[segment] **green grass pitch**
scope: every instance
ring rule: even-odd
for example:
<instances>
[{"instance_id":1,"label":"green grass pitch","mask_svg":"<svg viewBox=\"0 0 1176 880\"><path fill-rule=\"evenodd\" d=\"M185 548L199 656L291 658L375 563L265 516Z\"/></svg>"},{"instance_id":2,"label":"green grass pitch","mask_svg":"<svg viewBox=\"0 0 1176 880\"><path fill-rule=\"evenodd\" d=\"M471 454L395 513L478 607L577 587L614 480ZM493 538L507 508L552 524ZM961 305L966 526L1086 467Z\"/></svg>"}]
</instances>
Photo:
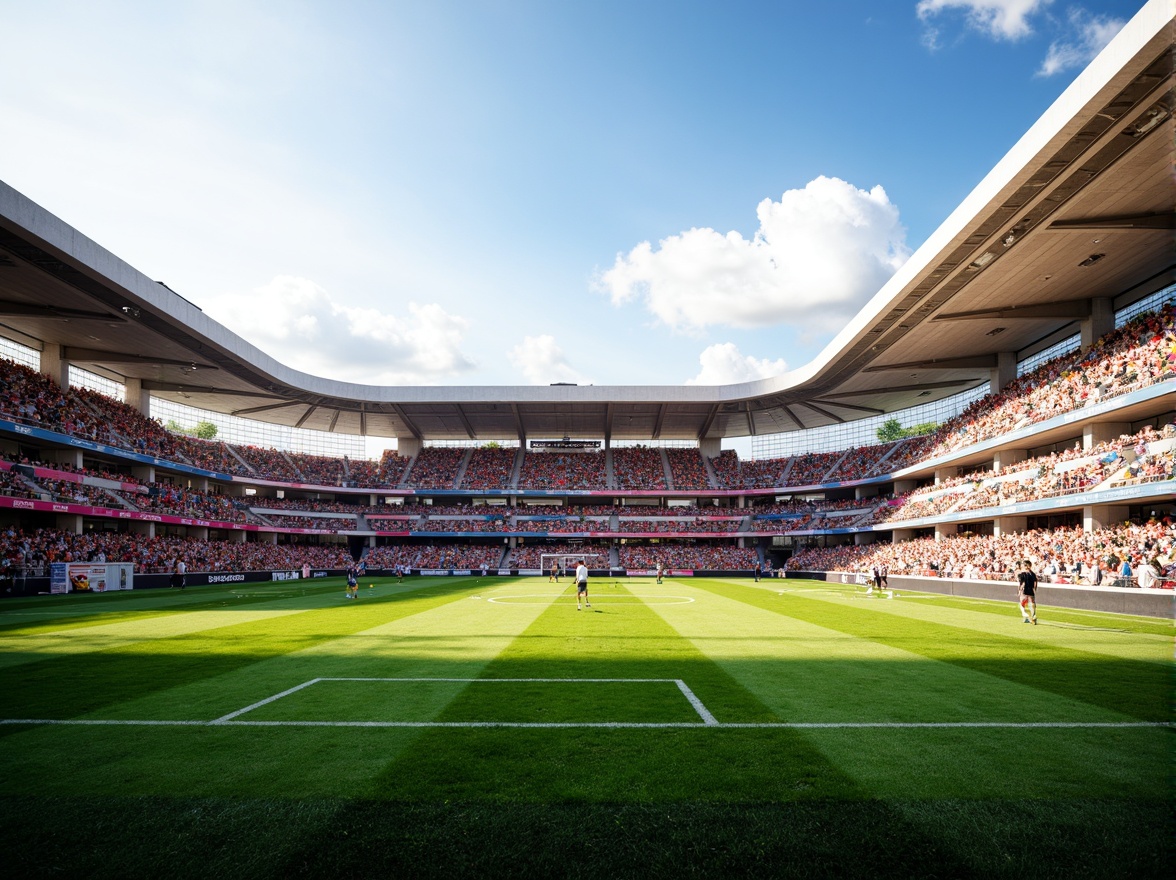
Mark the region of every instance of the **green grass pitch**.
<instances>
[{"instance_id":1,"label":"green grass pitch","mask_svg":"<svg viewBox=\"0 0 1176 880\"><path fill-rule=\"evenodd\" d=\"M594 581L590 608L576 611L574 586L541 578L411 578L402 583L369 578L351 601L338 580L7 600L0 605L0 848L7 876L34 877L684 877L1167 877L1173 866L1172 622L1042 607L1039 626L1023 625L1014 604L905 593L891 599L865 595L859 587L814 582L699 579Z\"/></svg>"}]
</instances>

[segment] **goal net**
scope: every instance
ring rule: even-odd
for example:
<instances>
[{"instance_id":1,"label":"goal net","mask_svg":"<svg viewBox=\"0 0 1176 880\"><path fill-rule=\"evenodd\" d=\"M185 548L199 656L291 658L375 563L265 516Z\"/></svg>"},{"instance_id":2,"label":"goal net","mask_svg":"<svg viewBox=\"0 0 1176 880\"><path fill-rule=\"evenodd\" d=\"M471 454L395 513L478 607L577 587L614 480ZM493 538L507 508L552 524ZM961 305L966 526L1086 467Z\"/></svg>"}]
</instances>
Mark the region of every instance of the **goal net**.
<instances>
[{"instance_id":1,"label":"goal net","mask_svg":"<svg viewBox=\"0 0 1176 880\"><path fill-rule=\"evenodd\" d=\"M603 554L597 553L542 553L540 557L541 561L541 572L550 573L553 563L560 574L573 574L579 561L584 560L588 568L599 567L594 565L595 560L603 558Z\"/></svg>"}]
</instances>

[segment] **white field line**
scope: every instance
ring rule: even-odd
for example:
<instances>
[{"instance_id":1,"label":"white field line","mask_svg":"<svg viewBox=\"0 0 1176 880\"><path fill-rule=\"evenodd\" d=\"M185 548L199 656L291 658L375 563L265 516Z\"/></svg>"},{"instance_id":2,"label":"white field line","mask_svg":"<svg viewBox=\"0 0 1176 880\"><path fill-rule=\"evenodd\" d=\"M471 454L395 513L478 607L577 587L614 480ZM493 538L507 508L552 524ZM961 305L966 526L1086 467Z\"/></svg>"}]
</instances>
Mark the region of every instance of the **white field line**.
<instances>
[{"instance_id":1,"label":"white field line","mask_svg":"<svg viewBox=\"0 0 1176 880\"><path fill-rule=\"evenodd\" d=\"M326 681L359 682L438 682L476 684L485 683L675 683L705 723L710 726L718 722L682 680L673 679L622 679L618 678L578 679L554 678L512 678L488 679L412 677L321 677L303 683L221 717L209 723L218 724L230 723L237 717L289 695L316 683ZM409 726L430 726L430 723L414 723ZM264 722L249 722L257 725Z\"/></svg>"},{"instance_id":2,"label":"white field line","mask_svg":"<svg viewBox=\"0 0 1176 880\"><path fill-rule=\"evenodd\" d=\"M154 726L322 727L411 728L518 728L563 729L589 728L640 729L704 728L711 729L946 729L969 728L1035 729L1115 729L1173 727L1173 722L778 722L719 722L687 685L680 679L589 678L583 679L553 678L438 678L416 677L320 677L305 682L211 721L189 720L55 719L0 719L0 725ZM517 722L493 721L480 722L396 721L256 721L236 720L239 716L323 681L366 682L439 682L472 684L515 683L674 683L698 713L701 722Z\"/></svg>"},{"instance_id":3,"label":"white field line","mask_svg":"<svg viewBox=\"0 0 1176 880\"><path fill-rule=\"evenodd\" d=\"M298 685L294 687L216 719L210 723L215 724L227 722L236 717L286 696L316 683L322 679L316 678Z\"/></svg>"},{"instance_id":4,"label":"white field line","mask_svg":"<svg viewBox=\"0 0 1176 880\"><path fill-rule=\"evenodd\" d=\"M1176 722L768 722L746 723L716 722L712 724L694 722L424 722L342 721L235 721L67 719L0 719L0 725L125 726L268 727L471 728L538 728L542 729L613 728L657 729L690 728L713 730L762 729L945 729L972 728L1005 729L1111 729L1170 728L1176 726Z\"/></svg>"},{"instance_id":5,"label":"white field line","mask_svg":"<svg viewBox=\"0 0 1176 880\"><path fill-rule=\"evenodd\" d=\"M702 719L705 725L712 726L718 724L717 720L701 701L682 680L675 680L676 685L691 704Z\"/></svg>"}]
</instances>

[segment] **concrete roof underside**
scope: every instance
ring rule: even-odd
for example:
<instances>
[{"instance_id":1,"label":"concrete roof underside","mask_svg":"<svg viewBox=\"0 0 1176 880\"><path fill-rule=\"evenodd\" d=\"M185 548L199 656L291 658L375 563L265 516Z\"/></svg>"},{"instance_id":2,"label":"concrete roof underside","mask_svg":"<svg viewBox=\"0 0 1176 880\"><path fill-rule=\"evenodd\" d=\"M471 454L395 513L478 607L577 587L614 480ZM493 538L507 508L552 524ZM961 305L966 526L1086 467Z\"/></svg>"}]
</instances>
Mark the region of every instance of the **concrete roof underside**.
<instances>
[{"instance_id":1,"label":"concrete roof underside","mask_svg":"<svg viewBox=\"0 0 1176 880\"><path fill-rule=\"evenodd\" d=\"M142 274L6 185L0 183L0 332L36 348L59 345L63 360L106 376L137 380L153 396L217 412L318 431L431 440L493 440L565 437L616 441L711 440L809 429L897 411L952 395L988 381L1000 353L1031 354L1075 333L1097 299L1111 298L1118 308L1176 280L1174 149L1173 23L1166 3L1153 1L1141 11L886 285L812 362L781 377L727 386L378 386L334 381L291 370L211 319L182 297ZM955 119L962 137L971 118L984 125L980 112ZM989 99L986 112L999 112L999 100Z\"/></svg>"}]
</instances>

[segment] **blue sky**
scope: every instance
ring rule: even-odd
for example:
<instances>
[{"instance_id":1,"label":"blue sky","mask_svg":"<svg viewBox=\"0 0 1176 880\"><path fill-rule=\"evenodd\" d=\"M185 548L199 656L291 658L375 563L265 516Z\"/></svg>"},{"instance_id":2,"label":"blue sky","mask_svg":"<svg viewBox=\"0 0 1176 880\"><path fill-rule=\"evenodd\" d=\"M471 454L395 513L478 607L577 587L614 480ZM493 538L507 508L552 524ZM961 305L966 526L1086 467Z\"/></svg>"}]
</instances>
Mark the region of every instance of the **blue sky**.
<instances>
[{"instance_id":1,"label":"blue sky","mask_svg":"<svg viewBox=\"0 0 1176 880\"><path fill-rule=\"evenodd\" d=\"M369 384L719 384L776 374L806 363L937 227L1142 4L1107 0L831 0L827 2L479 2L321 2L20 3L0 0L5 36L0 77L0 178L143 272L167 285L291 368Z\"/></svg>"}]
</instances>

